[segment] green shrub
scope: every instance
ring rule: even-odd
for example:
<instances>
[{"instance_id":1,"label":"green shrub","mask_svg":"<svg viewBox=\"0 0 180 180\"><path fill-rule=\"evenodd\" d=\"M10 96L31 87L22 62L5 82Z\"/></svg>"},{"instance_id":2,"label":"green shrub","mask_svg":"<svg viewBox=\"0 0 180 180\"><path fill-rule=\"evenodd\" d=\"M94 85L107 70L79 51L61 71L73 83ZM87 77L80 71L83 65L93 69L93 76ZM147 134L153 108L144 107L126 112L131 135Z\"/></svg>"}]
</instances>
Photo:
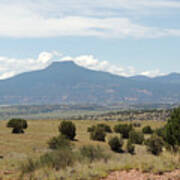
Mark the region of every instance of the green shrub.
<instances>
[{"instance_id":1,"label":"green shrub","mask_svg":"<svg viewBox=\"0 0 180 180\"><path fill-rule=\"evenodd\" d=\"M99 127L103 128L105 132L110 133L112 133L111 127L109 125L102 123L100 124L98 124L97 127Z\"/></svg>"},{"instance_id":2,"label":"green shrub","mask_svg":"<svg viewBox=\"0 0 180 180\"><path fill-rule=\"evenodd\" d=\"M160 137L162 137L164 140L165 136L165 128L164 127L158 128L153 132Z\"/></svg>"},{"instance_id":3,"label":"green shrub","mask_svg":"<svg viewBox=\"0 0 180 180\"><path fill-rule=\"evenodd\" d=\"M112 151L117 152L122 152L123 140L123 139L116 136L110 138L108 143Z\"/></svg>"},{"instance_id":4,"label":"green shrub","mask_svg":"<svg viewBox=\"0 0 180 180\"><path fill-rule=\"evenodd\" d=\"M99 146L93 147L95 146L90 145L86 145L80 148L80 153L84 160L84 158L87 158L90 162L94 162L93 161L102 159L106 160L110 157L109 156L105 154L103 149Z\"/></svg>"},{"instance_id":5,"label":"green shrub","mask_svg":"<svg viewBox=\"0 0 180 180\"><path fill-rule=\"evenodd\" d=\"M132 143L137 144L142 144L144 140L144 134L140 132L137 132L133 130L133 132L132 130L129 134L129 138Z\"/></svg>"},{"instance_id":6,"label":"green shrub","mask_svg":"<svg viewBox=\"0 0 180 180\"><path fill-rule=\"evenodd\" d=\"M30 159L26 159L28 160L20 164L21 175L22 175L34 172L36 170L39 168L39 162L29 158Z\"/></svg>"},{"instance_id":7,"label":"green shrub","mask_svg":"<svg viewBox=\"0 0 180 180\"><path fill-rule=\"evenodd\" d=\"M59 130L61 134L65 136L69 139L71 140L75 140L74 139L76 135L76 129L75 124L70 121L62 121L59 127Z\"/></svg>"},{"instance_id":8,"label":"green shrub","mask_svg":"<svg viewBox=\"0 0 180 180\"><path fill-rule=\"evenodd\" d=\"M138 123L136 122L132 124L134 125L132 126L137 127L141 127L141 123Z\"/></svg>"},{"instance_id":9,"label":"green shrub","mask_svg":"<svg viewBox=\"0 0 180 180\"><path fill-rule=\"evenodd\" d=\"M152 134L153 132L152 128L149 126L145 126L142 130L143 133L146 134Z\"/></svg>"},{"instance_id":10,"label":"green shrub","mask_svg":"<svg viewBox=\"0 0 180 180\"><path fill-rule=\"evenodd\" d=\"M8 121L7 126L9 128L13 128L12 133L17 133L15 134L24 133L24 130L22 129L27 129L28 125L26 120L22 119L12 119Z\"/></svg>"},{"instance_id":11,"label":"green shrub","mask_svg":"<svg viewBox=\"0 0 180 180\"><path fill-rule=\"evenodd\" d=\"M146 143L147 149L148 151L155 155L159 155L161 153L163 149L164 143L161 137L160 137L155 134L153 134L150 138L146 140L145 145Z\"/></svg>"},{"instance_id":12,"label":"green shrub","mask_svg":"<svg viewBox=\"0 0 180 180\"><path fill-rule=\"evenodd\" d=\"M128 140L126 145L126 149L128 153L133 154L134 154L135 148L135 147L131 141L132 140Z\"/></svg>"},{"instance_id":13,"label":"green shrub","mask_svg":"<svg viewBox=\"0 0 180 180\"><path fill-rule=\"evenodd\" d=\"M109 125L102 123L100 124L95 125L97 126L94 125L90 127L88 127L87 131L90 132L94 131L95 129L95 128L99 127L104 129L104 131L108 133L112 133L111 127Z\"/></svg>"},{"instance_id":14,"label":"green shrub","mask_svg":"<svg viewBox=\"0 0 180 180\"><path fill-rule=\"evenodd\" d=\"M155 134L156 134L163 139L167 148L167 149L171 149L175 151L177 150L177 146L180 146L180 107L175 109L174 109L171 114L170 118L165 126L161 128L155 130Z\"/></svg>"},{"instance_id":15,"label":"green shrub","mask_svg":"<svg viewBox=\"0 0 180 180\"><path fill-rule=\"evenodd\" d=\"M50 152L45 154L40 157L40 163L41 167L49 167L57 169L55 170L63 169L69 166L72 166L76 160L75 157L74 153L69 149L65 148L67 149L59 149L56 151Z\"/></svg>"},{"instance_id":16,"label":"green shrub","mask_svg":"<svg viewBox=\"0 0 180 180\"><path fill-rule=\"evenodd\" d=\"M90 127L88 127L87 132L91 132L95 130L96 126L94 125Z\"/></svg>"},{"instance_id":17,"label":"green shrub","mask_svg":"<svg viewBox=\"0 0 180 180\"><path fill-rule=\"evenodd\" d=\"M47 167L52 168L58 170L63 169L67 167L72 166L76 161L76 157L74 151L73 153L71 149L67 149L68 148L64 149L59 149L55 151L46 153L47 154L41 155L39 159L35 161L35 160L30 159L29 158L27 162L21 164L20 168L21 172L21 176L25 176L23 175L26 174L31 173L41 168Z\"/></svg>"},{"instance_id":18,"label":"green shrub","mask_svg":"<svg viewBox=\"0 0 180 180\"><path fill-rule=\"evenodd\" d=\"M180 145L180 108L176 108L178 109L174 109L174 110L171 114L171 116L166 125L164 129L164 140L175 149L175 147Z\"/></svg>"},{"instance_id":19,"label":"green shrub","mask_svg":"<svg viewBox=\"0 0 180 180\"><path fill-rule=\"evenodd\" d=\"M117 134L118 133L122 134L122 137L125 138L129 138L129 132L133 130L133 128L131 124L119 124L114 126L114 130Z\"/></svg>"},{"instance_id":20,"label":"green shrub","mask_svg":"<svg viewBox=\"0 0 180 180\"><path fill-rule=\"evenodd\" d=\"M103 128L99 127L97 127L94 129L95 130L91 132L90 135L90 139L98 141L105 141L106 134Z\"/></svg>"},{"instance_id":21,"label":"green shrub","mask_svg":"<svg viewBox=\"0 0 180 180\"><path fill-rule=\"evenodd\" d=\"M68 140L64 135L59 135L59 136L51 138L48 142L49 148L52 149L68 148L72 147L71 146L71 142L70 144L69 138Z\"/></svg>"}]
</instances>

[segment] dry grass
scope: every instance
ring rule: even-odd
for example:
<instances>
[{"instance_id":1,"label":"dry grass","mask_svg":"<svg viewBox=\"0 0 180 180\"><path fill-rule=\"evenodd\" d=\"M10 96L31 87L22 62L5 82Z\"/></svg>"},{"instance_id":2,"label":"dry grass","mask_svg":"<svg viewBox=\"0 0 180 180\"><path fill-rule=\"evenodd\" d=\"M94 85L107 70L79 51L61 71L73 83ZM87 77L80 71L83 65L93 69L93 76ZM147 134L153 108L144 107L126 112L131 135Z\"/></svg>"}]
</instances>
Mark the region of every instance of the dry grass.
<instances>
[{"instance_id":1,"label":"dry grass","mask_svg":"<svg viewBox=\"0 0 180 180\"><path fill-rule=\"evenodd\" d=\"M112 158L106 163L103 161L93 162L92 164L86 163L82 164L80 163L76 163L75 166L61 171L49 170L48 168L44 168L36 171L32 176L33 177L27 176L26 179L37 179L34 177L39 177L39 179L57 179L63 177L66 179L85 179L93 179L99 177L103 177L107 175L109 171L119 170L124 169L130 169L135 168L141 170L145 172L147 171L158 172L170 171L176 168L180 168L180 155L174 155L168 152L164 152L161 156L157 157L147 153L145 146L136 146L136 154L133 156L126 153L122 154L119 154L111 152L107 144L107 143L91 141L87 132L88 127L95 124L100 123L100 121L87 121L79 120L74 122L77 128L77 134L76 139L78 140L74 142L77 148L83 145L92 144L96 145L96 144L100 145L104 148L106 152L110 154ZM19 175L19 166L20 162L24 162L28 157L35 159L46 152L48 151L47 145L47 141L52 137L58 135L58 127L60 123L60 120L29 120L28 123L29 127L25 132L25 134L19 135L15 134L11 134L11 129L8 129L6 126L7 121L0 121L0 148L1 150L0 155L4 157L3 159L0 159L0 178L1 176L5 179L16 179ZM165 122L149 121L143 121L142 124L143 124L141 128L147 125L151 125L153 129L163 126ZM119 122L112 121L114 122L104 122L112 127Z\"/></svg>"}]
</instances>

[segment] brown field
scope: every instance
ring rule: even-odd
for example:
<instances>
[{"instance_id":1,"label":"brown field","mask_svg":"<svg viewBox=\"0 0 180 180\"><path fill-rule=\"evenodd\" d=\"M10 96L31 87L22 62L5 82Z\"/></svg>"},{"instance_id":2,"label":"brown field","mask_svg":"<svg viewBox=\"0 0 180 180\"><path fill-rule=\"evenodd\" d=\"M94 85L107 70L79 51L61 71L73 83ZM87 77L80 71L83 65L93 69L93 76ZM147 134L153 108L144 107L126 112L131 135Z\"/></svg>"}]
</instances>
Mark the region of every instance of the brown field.
<instances>
[{"instance_id":1,"label":"brown field","mask_svg":"<svg viewBox=\"0 0 180 180\"><path fill-rule=\"evenodd\" d=\"M98 179L101 177L106 177L111 171L122 170L127 170L134 169L145 172L161 173L174 170L180 167L180 155L164 151L161 155L157 157L152 155L148 153L145 146L136 145L136 151L135 155L131 155L126 153L119 154L111 151L107 143L91 141L87 132L88 127L97 123L103 122L108 124L112 127L119 122L115 121L112 122L108 121L90 121L76 120L75 122L77 129L77 134L76 139L78 140L74 142L76 148L80 147L83 145L91 144L95 145L98 144L103 147L105 151L112 157L108 162L100 161L96 161L92 163L87 163L83 164L79 163L75 164L73 167L69 167L64 170L58 171L46 168L37 170L33 174L25 176L24 179L51 179L77 179L81 180L92 179ZM8 129L6 126L7 121L0 121L0 157L1 155L0 164L0 178L7 180L15 179L19 179L20 171L20 167L21 163L26 161L29 158L35 159L44 153L48 151L47 141L52 137L58 135L58 125L60 124L60 120L29 120L28 123L29 126L27 130L25 130L25 134L19 135L15 134L11 134L11 129ZM142 127L148 124L154 129L163 126L165 122L153 121L142 121ZM111 134L106 137L112 136Z\"/></svg>"}]
</instances>

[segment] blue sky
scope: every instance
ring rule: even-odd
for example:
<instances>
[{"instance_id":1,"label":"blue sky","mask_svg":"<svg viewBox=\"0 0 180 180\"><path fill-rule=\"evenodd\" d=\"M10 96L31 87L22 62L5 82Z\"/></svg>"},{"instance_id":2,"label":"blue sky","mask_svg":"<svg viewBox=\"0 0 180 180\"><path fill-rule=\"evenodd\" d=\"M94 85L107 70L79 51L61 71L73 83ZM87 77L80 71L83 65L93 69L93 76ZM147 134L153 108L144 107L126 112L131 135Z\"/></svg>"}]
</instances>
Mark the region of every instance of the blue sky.
<instances>
[{"instance_id":1,"label":"blue sky","mask_svg":"<svg viewBox=\"0 0 180 180\"><path fill-rule=\"evenodd\" d=\"M22 72L40 69L44 68L54 61L73 60L78 64L91 69L105 71L120 75L129 76L139 74L151 76L163 75L172 72L180 72L180 55L179 51L180 37L180 1L170 0L96 0L92 1L88 0L71 0L67 1L63 0L13 0L13 2L8 0L0 0L0 78L2 79L10 77Z\"/></svg>"}]
</instances>

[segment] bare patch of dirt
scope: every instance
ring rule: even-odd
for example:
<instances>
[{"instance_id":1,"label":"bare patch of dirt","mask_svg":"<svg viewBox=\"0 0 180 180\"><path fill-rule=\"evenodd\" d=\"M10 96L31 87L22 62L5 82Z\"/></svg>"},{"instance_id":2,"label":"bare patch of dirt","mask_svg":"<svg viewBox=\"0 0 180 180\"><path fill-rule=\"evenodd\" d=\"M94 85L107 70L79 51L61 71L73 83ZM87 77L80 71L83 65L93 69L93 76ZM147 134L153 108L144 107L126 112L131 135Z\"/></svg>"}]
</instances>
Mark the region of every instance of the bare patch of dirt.
<instances>
[{"instance_id":1,"label":"bare patch of dirt","mask_svg":"<svg viewBox=\"0 0 180 180\"><path fill-rule=\"evenodd\" d=\"M180 170L178 170L171 172L165 173L161 175L157 174L147 173L143 173L139 171L135 170L130 170L132 171L119 171L111 173L107 178L101 179L102 180L180 180Z\"/></svg>"}]
</instances>

